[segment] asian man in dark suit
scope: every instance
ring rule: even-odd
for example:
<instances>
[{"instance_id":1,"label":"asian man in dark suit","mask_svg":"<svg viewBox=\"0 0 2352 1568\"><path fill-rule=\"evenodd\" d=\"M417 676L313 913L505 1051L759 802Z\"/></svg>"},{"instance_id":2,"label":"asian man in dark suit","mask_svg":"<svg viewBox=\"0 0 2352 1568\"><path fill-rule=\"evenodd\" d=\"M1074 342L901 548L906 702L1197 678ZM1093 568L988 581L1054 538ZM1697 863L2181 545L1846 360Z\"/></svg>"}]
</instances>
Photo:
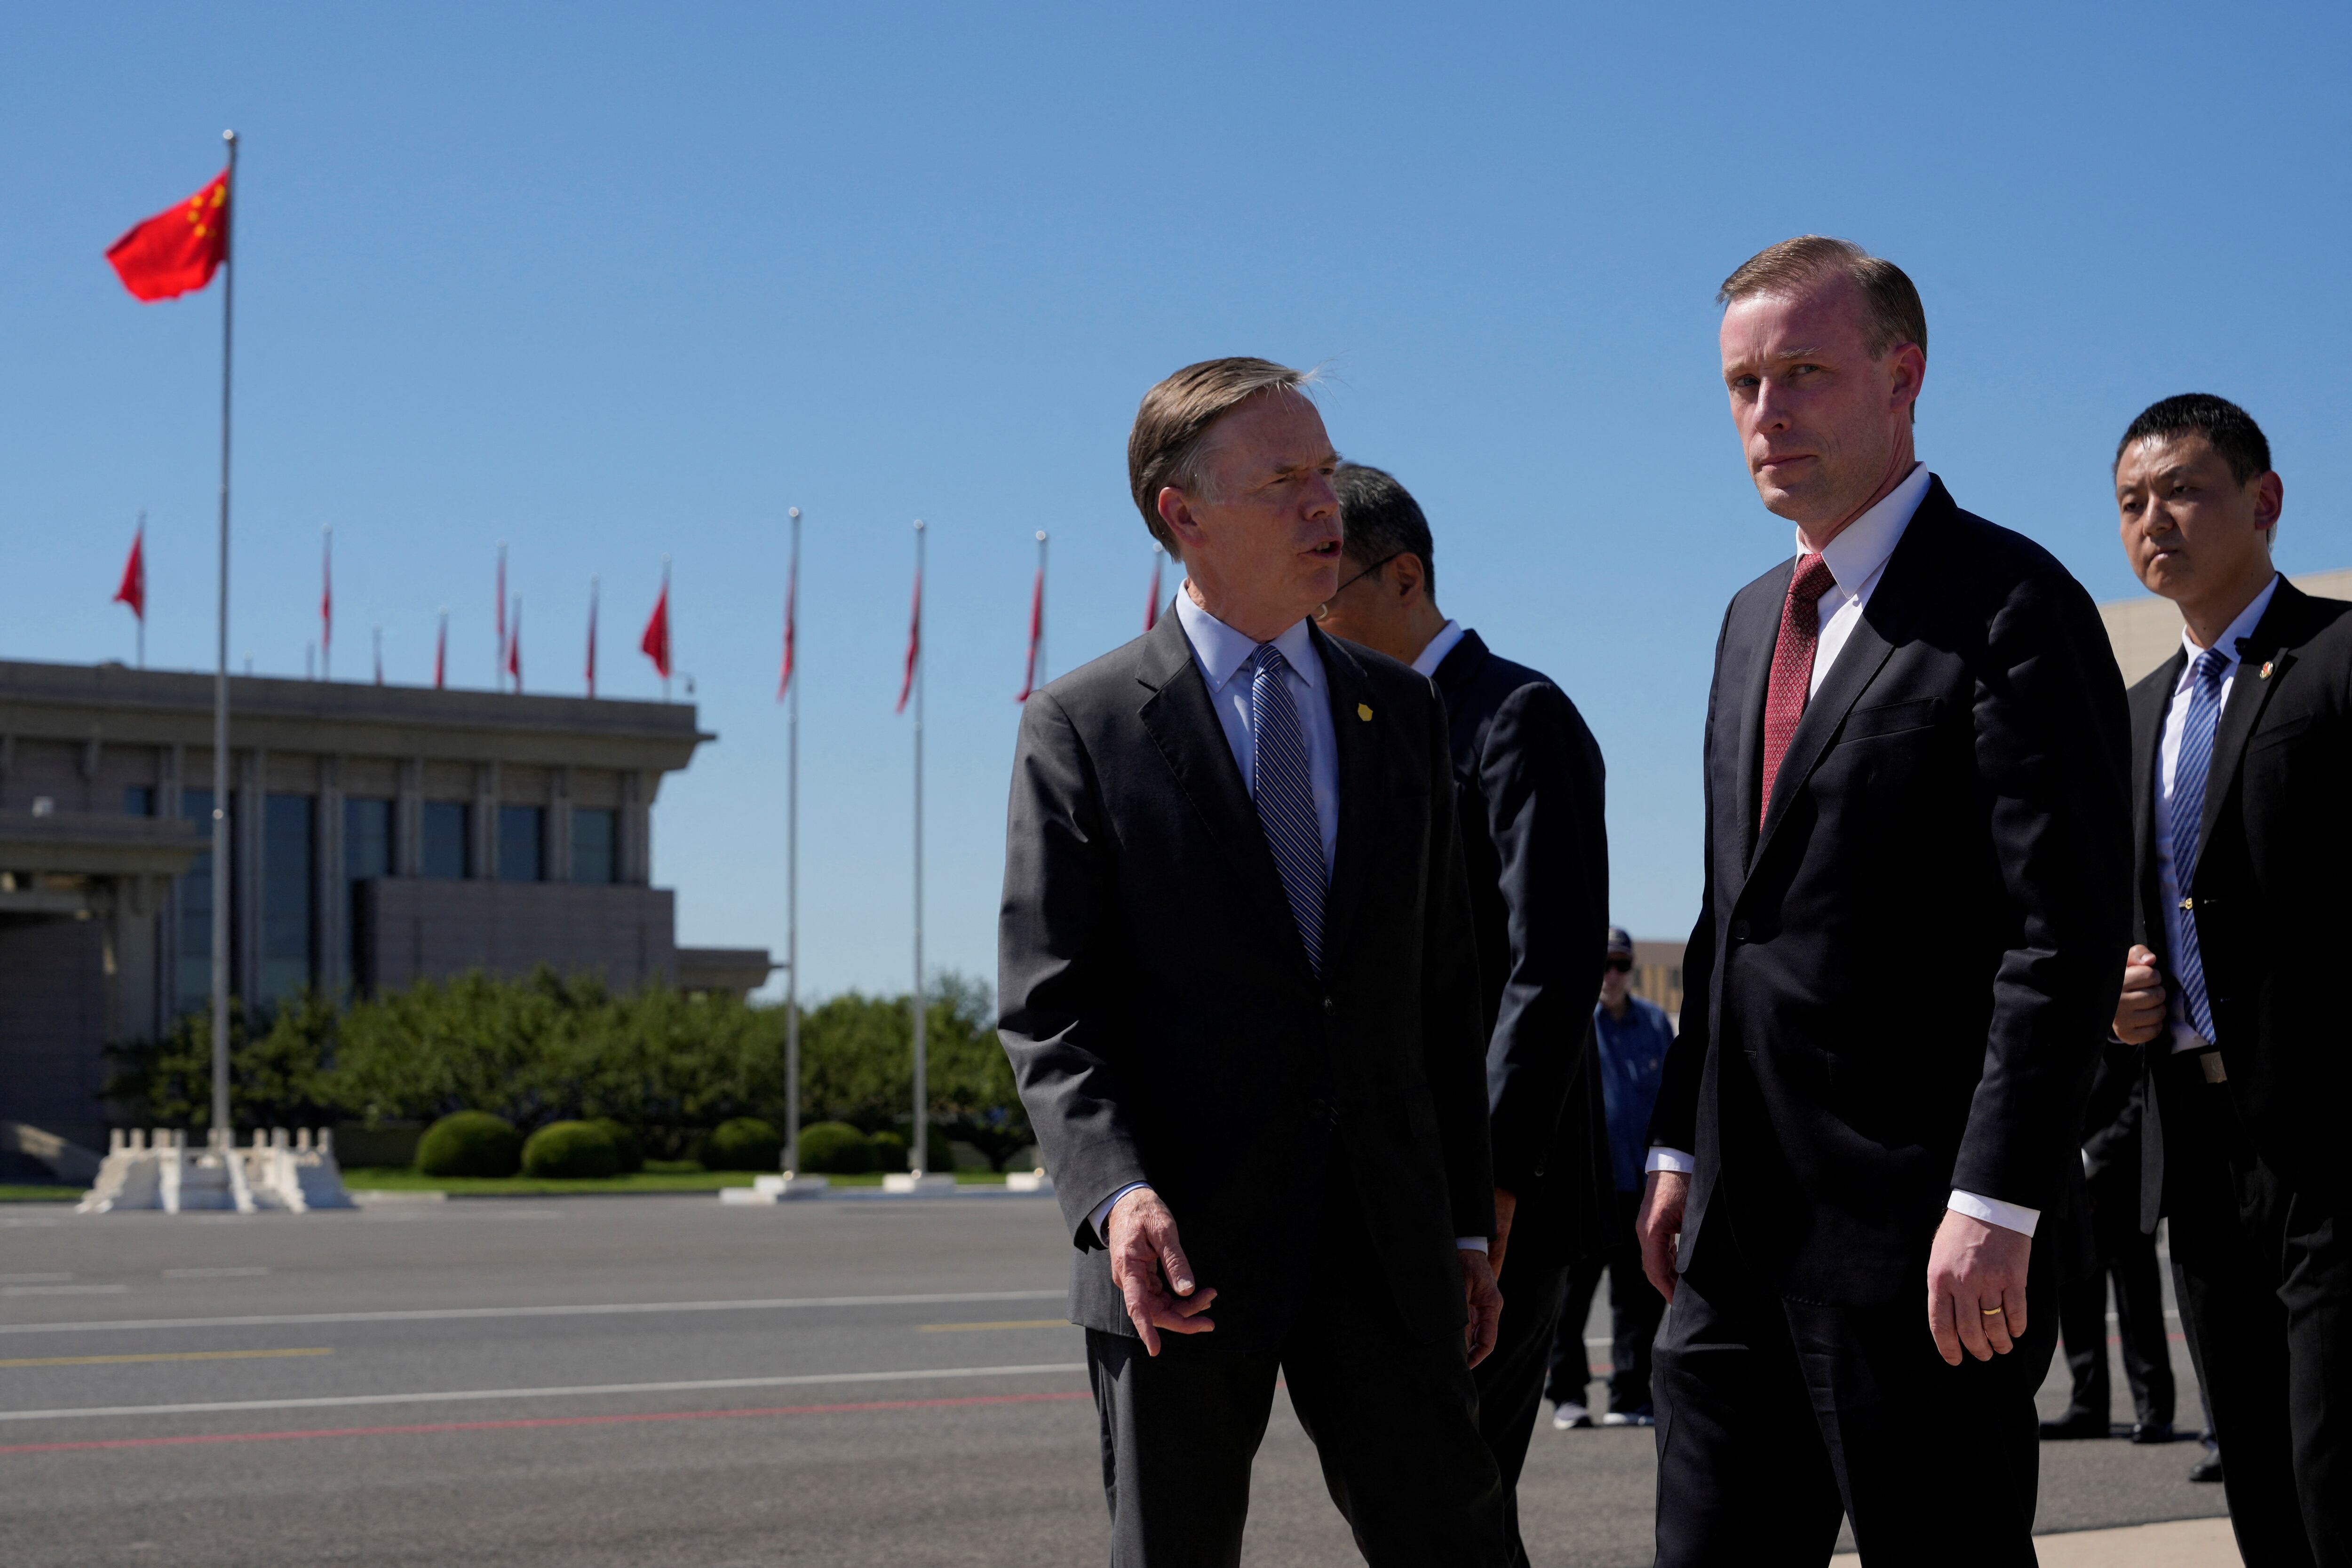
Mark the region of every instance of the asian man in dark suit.
<instances>
[{"instance_id":1,"label":"asian man in dark suit","mask_svg":"<svg viewBox=\"0 0 2352 1568\"><path fill-rule=\"evenodd\" d=\"M2130 691L2139 917L2115 1024L2116 1038L2147 1050L2141 1219L2149 1230L2165 1216L2187 1328L2210 1407L2233 1528L2249 1568L2347 1568L2352 1548L2352 1179L2347 1179L2346 1115L2352 1103L2352 1027L2347 1027L2343 979L2352 956L2352 603L2307 596L2276 574L2270 558L2284 496L2262 430L2240 407L2205 393L2156 402L2126 430L2114 469L2124 547L2140 580L2182 610L2183 647Z\"/></svg>"},{"instance_id":2,"label":"asian man in dark suit","mask_svg":"<svg viewBox=\"0 0 2352 1568\"><path fill-rule=\"evenodd\" d=\"M1496 1233L1475 954L1442 705L1426 679L1388 658L1326 637L1307 617L1336 588L1340 540L1330 443L1300 373L1255 359L1189 366L1147 393L1129 442L1130 484L1146 524L1186 570L1173 609L1141 638L1052 683L1027 703L1013 767L1001 925L1001 1033L1075 1242L1070 1316L1086 1329L1117 1564L1237 1564L1254 1458L1279 1380L1317 1446L1328 1488L1370 1563L1499 1564L1503 1491L1479 1432L1472 1365L1492 1350L1500 1302L1486 1251Z\"/></svg>"},{"instance_id":3,"label":"asian man in dark suit","mask_svg":"<svg viewBox=\"0 0 2352 1568\"><path fill-rule=\"evenodd\" d=\"M1845 242L1807 235L1759 252L1725 282L1721 371L1750 476L1768 511L1796 525L1797 550L1734 597L1721 628L1705 736L1705 887L1685 963L1686 998L1653 1120L1641 1229L1645 1271L1672 1301L1654 1357L1660 1566L1826 1563L1845 1513L1865 1565L2030 1565L2039 1461L2035 1396L2055 1344L2055 1249L2032 1239L2042 1214L2080 1194L2079 1130L2092 1063L2111 1020L2130 920L2126 727L2120 677L2090 597L2046 550L1961 508L1915 455L1912 417L1927 366L1925 310L1902 270Z\"/></svg>"},{"instance_id":4,"label":"asian man in dark suit","mask_svg":"<svg viewBox=\"0 0 2352 1568\"><path fill-rule=\"evenodd\" d=\"M1325 632L1375 649L1433 679L1444 698L1480 974L1498 1233L1493 1259L1498 1278L1510 1274L1496 1352L1477 1368L1481 1425L1506 1488L1513 1564L1528 1561L1518 1530L1515 1492L1538 1407L1570 1265L1612 1244L1614 1210L1599 1079L1590 1068L1591 998L1601 980L1609 880L1601 751L1572 701L1548 676L1494 654L1476 632L1446 617L1434 601L1433 545L1423 508L1390 474L1348 462L1335 476L1346 547L1340 586L1317 614Z\"/></svg>"}]
</instances>

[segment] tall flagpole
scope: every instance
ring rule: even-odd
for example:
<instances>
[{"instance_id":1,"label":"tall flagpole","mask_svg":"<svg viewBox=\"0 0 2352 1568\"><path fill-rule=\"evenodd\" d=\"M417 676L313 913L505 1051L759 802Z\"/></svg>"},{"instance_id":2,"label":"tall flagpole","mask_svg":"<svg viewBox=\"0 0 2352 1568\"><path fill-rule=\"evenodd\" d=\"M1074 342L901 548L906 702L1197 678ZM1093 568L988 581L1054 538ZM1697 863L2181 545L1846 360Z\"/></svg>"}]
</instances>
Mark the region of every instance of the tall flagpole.
<instances>
[{"instance_id":1,"label":"tall flagpole","mask_svg":"<svg viewBox=\"0 0 2352 1568\"><path fill-rule=\"evenodd\" d=\"M787 695L788 758L786 1015L786 1123L782 1166L786 1172L798 1172L798 1134L801 1113L800 1020L797 1006L797 876L799 682L794 669ZM796 506L789 509L792 538L787 612L788 628L795 629L798 567L801 550L802 512Z\"/></svg>"},{"instance_id":2,"label":"tall flagpole","mask_svg":"<svg viewBox=\"0 0 2352 1568\"><path fill-rule=\"evenodd\" d=\"M912 1024L913 1057L913 1088L909 1170L919 1177L925 1173L928 1149L928 1112L925 990L923 968L923 730L925 692L921 605L919 596L914 619L916 667L914 741L913 833L914 898ZM917 581L921 582L924 565L925 525L919 518L914 524L917 549Z\"/></svg>"},{"instance_id":3,"label":"tall flagpole","mask_svg":"<svg viewBox=\"0 0 2352 1568\"><path fill-rule=\"evenodd\" d=\"M224 291L218 551L219 555L213 758L214 768L211 894L211 1019L213 1081L211 1139L219 1144L234 1143L230 1107L229 995L230 890L234 881L228 816L228 699L227 695L232 354L234 283L238 268L235 258L236 134L231 130L223 131L227 158L226 204L230 224L223 257L227 273Z\"/></svg>"},{"instance_id":4,"label":"tall flagpole","mask_svg":"<svg viewBox=\"0 0 2352 1568\"><path fill-rule=\"evenodd\" d=\"M140 553L140 587L141 603L136 616L137 662L139 669L144 669L144 612L145 592L143 548L143 530L146 513L143 507L140 512L136 538Z\"/></svg>"},{"instance_id":5,"label":"tall flagpole","mask_svg":"<svg viewBox=\"0 0 2352 1568\"><path fill-rule=\"evenodd\" d=\"M1040 528L1035 534L1038 549L1038 626L1036 643L1035 663L1032 688L1041 688L1047 681L1045 587L1048 534Z\"/></svg>"},{"instance_id":6,"label":"tall flagpole","mask_svg":"<svg viewBox=\"0 0 2352 1568\"><path fill-rule=\"evenodd\" d=\"M320 675L322 681L331 681L331 550L332 530L331 524L322 525L322 575L321 627Z\"/></svg>"}]
</instances>

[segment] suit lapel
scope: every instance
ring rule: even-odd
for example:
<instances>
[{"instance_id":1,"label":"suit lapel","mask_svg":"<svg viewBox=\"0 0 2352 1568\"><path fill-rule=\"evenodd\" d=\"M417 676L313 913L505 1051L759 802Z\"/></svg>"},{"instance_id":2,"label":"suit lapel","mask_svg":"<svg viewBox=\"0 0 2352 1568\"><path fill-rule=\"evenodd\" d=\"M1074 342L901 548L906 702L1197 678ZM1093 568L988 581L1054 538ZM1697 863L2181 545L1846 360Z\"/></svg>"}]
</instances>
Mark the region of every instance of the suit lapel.
<instances>
[{"instance_id":1,"label":"suit lapel","mask_svg":"<svg viewBox=\"0 0 2352 1568\"><path fill-rule=\"evenodd\" d=\"M1339 821L1326 908L1323 946L1326 976L1336 973L1361 897L1376 842L1380 811L1387 793L1377 722L1365 722L1360 713L1371 710L1369 679L1348 648L1310 624L1310 637L1325 669L1336 747Z\"/></svg>"},{"instance_id":2,"label":"suit lapel","mask_svg":"<svg viewBox=\"0 0 2352 1568\"><path fill-rule=\"evenodd\" d=\"M1822 683L1806 705L1773 785L1771 803L1748 865L1755 865L1855 702L1872 683L1910 626L1932 579L1948 513L1956 509L1939 480L1934 480L1908 524L1861 615Z\"/></svg>"},{"instance_id":3,"label":"suit lapel","mask_svg":"<svg viewBox=\"0 0 2352 1568\"><path fill-rule=\"evenodd\" d=\"M2294 658L2284 648L2299 630L2305 597L2283 579L2253 633L2246 640L2229 699L2219 720L2200 818L2199 845L2210 844L2225 800L2235 779L2247 740L2262 712Z\"/></svg>"},{"instance_id":4,"label":"suit lapel","mask_svg":"<svg viewBox=\"0 0 2352 1568\"><path fill-rule=\"evenodd\" d=\"M1761 797L1761 759L1763 719L1780 616L1794 570L1793 559L1771 575L1772 592L1756 594L1752 604L1727 636L1727 648L1738 648L1752 664L1744 670L1728 671L1738 699L1738 752L1735 769L1740 868L1751 865L1758 841L1757 805Z\"/></svg>"},{"instance_id":5,"label":"suit lapel","mask_svg":"<svg viewBox=\"0 0 2352 1568\"><path fill-rule=\"evenodd\" d=\"M1150 692L1138 716L1176 780L1243 885L1249 903L1280 936L1301 972L1307 969L1306 952L1253 802L1212 703L1206 684L1177 614L1163 616L1149 634L1152 653L1139 680Z\"/></svg>"},{"instance_id":6,"label":"suit lapel","mask_svg":"<svg viewBox=\"0 0 2352 1568\"><path fill-rule=\"evenodd\" d=\"M1461 639L1441 662L1432 677L1451 708L1459 709L1461 697L1466 692L1489 656L1488 649L1475 632L1465 630Z\"/></svg>"},{"instance_id":7,"label":"suit lapel","mask_svg":"<svg viewBox=\"0 0 2352 1568\"><path fill-rule=\"evenodd\" d=\"M2132 695L2135 862L2141 870L2136 910L2140 941L2154 949L2163 947L2164 926L2160 916L2151 919L2149 914L2155 907L2157 887L2153 801L2166 714L2186 661L2186 654L2178 649L2152 680L2135 689Z\"/></svg>"}]
</instances>

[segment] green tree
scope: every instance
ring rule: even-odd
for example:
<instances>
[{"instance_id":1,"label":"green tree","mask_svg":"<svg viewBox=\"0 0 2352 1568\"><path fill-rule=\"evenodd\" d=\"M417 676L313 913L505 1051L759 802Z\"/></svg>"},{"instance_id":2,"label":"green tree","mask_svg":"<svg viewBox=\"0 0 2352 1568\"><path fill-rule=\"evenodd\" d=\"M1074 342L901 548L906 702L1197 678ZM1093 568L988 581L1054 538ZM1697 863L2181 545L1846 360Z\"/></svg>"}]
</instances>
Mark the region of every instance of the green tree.
<instances>
[{"instance_id":1,"label":"green tree","mask_svg":"<svg viewBox=\"0 0 2352 1568\"><path fill-rule=\"evenodd\" d=\"M253 1036L242 1000L230 1000L230 1104L233 1124L241 1130L327 1124L337 1119L334 1085L329 1065L335 1051L339 1014L330 999L307 990L264 1014L262 1033ZM207 1130L211 1126L213 1064L209 1009L184 1014L163 1039L108 1047L111 1068L102 1098L121 1107L134 1124Z\"/></svg>"}]
</instances>

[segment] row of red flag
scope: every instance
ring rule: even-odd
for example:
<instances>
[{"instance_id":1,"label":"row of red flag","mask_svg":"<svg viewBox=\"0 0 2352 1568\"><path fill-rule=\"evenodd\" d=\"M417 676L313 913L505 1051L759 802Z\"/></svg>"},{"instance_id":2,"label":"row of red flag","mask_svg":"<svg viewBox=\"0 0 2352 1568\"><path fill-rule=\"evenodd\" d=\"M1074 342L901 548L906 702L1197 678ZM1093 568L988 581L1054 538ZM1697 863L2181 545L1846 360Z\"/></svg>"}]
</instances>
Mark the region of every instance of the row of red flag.
<instances>
[{"instance_id":1,"label":"row of red flag","mask_svg":"<svg viewBox=\"0 0 2352 1568\"><path fill-rule=\"evenodd\" d=\"M168 299L205 287L229 256L231 174L226 170L188 199L132 226L105 252L126 289L144 303ZM522 688L521 600L507 597L505 546L499 545L497 572L497 624L500 670L519 693ZM667 561L665 557L663 583L639 644L667 685L672 673ZM142 517L113 601L127 604L143 626L146 594ZM1045 572L1042 545L1030 615L1028 658L1019 702L1025 702L1036 686L1044 628ZM920 659L922 580L919 563L915 577L909 631L898 711L904 713ZM797 562L788 579L778 700L787 695L794 674ZM331 651L333 612L331 529L325 533L320 605L321 657ZM585 672L588 695L595 696L597 593L593 578ZM1157 622L1161 588L1160 556L1156 552L1143 624L1148 632ZM436 641L433 685L440 689L446 683L447 624L443 613ZM374 682L383 684L379 646Z\"/></svg>"}]
</instances>

